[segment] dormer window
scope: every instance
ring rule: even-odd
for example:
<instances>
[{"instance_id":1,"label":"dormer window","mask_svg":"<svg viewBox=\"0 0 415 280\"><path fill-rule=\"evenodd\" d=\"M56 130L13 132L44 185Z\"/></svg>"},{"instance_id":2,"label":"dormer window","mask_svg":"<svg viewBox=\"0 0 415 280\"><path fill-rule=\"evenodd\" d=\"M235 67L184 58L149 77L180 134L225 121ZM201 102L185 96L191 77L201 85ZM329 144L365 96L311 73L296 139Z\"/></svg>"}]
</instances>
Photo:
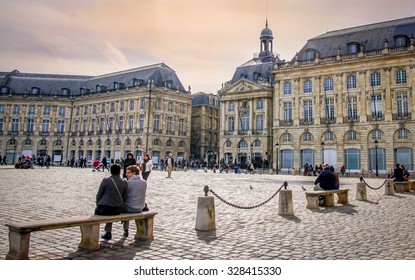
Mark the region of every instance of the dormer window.
<instances>
[{"instance_id":1,"label":"dormer window","mask_svg":"<svg viewBox=\"0 0 415 280\"><path fill-rule=\"evenodd\" d=\"M171 80L169 80L165 82L165 86L168 88L173 88L173 81Z\"/></svg>"},{"instance_id":2,"label":"dormer window","mask_svg":"<svg viewBox=\"0 0 415 280\"><path fill-rule=\"evenodd\" d=\"M395 36L395 43L396 47L404 47L408 46L408 41L409 41L407 37L408 36L402 35L397 35L399 36Z\"/></svg>"},{"instance_id":3,"label":"dormer window","mask_svg":"<svg viewBox=\"0 0 415 280\"><path fill-rule=\"evenodd\" d=\"M359 44L355 42L351 42L353 43L349 43L347 46L348 52L350 54L354 54L358 52L359 50Z\"/></svg>"},{"instance_id":4,"label":"dormer window","mask_svg":"<svg viewBox=\"0 0 415 280\"><path fill-rule=\"evenodd\" d=\"M133 81L133 86L140 86L144 84L144 80L134 78Z\"/></svg>"},{"instance_id":5,"label":"dormer window","mask_svg":"<svg viewBox=\"0 0 415 280\"><path fill-rule=\"evenodd\" d=\"M315 50L311 49L309 50L307 50L306 53L306 60L313 60L315 57L315 52L316 54Z\"/></svg>"},{"instance_id":6,"label":"dormer window","mask_svg":"<svg viewBox=\"0 0 415 280\"><path fill-rule=\"evenodd\" d=\"M113 85L113 89L115 90L119 89L119 83L118 82L114 82Z\"/></svg>"},{"instance_id":7,"label":"dormer window","mask_svg":"<svg viewBox=\"0 0 415 280\"><path fill-rule=\"evenodd\" d=\"M96 85L96 92L101 92L101 90L102 90L100 85Z\"/></svg>"},{"instance_id":8,"label":"dormer window","mask_svg":"<svg viewBox=\"0 0 415 280\"><path fill-rule=\"evenodd\" d=\"M62 88L61 91L61 95L65 95L65 96L69 95L70 91L68 88Z\"/></svg>"},{"instance_id":9,"label":"dormer window","mask_svg":"<svg viewBox=\"0 0 415 280\"><path fill-rule=\"evenodd\" d=\"M31 92L33 94L39 94L40 93L40 89L36 87L32 87Z\"/></svg>"},{"instance_id":10,"label":"dormer window","mask_svg":"<svg viewBox=\"0 0 415 280\"><path fill-rule=\"evenodd\" d=\"M10 92L10 88L9 88L5 86L4 85L1 89L1 93L4 94L8 94Z\"/></svg>"}]
</instances>

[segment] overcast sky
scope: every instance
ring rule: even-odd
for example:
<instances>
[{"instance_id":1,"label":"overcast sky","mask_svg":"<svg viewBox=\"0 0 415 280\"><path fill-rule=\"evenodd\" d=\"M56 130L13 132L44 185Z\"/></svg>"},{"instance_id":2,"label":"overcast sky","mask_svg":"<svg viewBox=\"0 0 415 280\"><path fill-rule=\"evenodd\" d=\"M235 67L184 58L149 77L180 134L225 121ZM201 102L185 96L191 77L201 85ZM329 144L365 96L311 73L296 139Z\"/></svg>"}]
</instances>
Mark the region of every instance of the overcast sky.
<instances>
[{"instance_id":1,"label":"overcast sky","mask_svg":"<svg viewBox=\"0 0 415 280\"><path fill-rule=\"evenodd\" d=\"M215 93L221 88L221 84L231 79L236 68L252 58L254 53L260 52L259 34L265 26L266 17L274 36L274 52L280 54L280 58L289 60L301 49L308 39L329 31L378 22L413 16L415 15L415 5L413 0L342 0L288 0L263 0L73 0L69 1L51 0L0 0L0 71L10 71L17 69L22 72L94 75L104 74L163 62L174 69L185 87L191 86L193 94L200 91Z\"/></svg>"}]
</instances>

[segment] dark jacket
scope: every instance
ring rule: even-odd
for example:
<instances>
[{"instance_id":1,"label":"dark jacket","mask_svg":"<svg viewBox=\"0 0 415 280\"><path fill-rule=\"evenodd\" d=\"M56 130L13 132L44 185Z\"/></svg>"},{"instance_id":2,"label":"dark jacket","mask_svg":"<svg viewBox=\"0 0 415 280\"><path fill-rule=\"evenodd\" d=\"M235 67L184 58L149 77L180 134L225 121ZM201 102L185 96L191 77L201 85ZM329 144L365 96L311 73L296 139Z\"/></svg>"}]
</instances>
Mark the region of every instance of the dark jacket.
<instances>
[{"instance_id":1,"label":"dark jacket","mask_svg":"<svg viewBox=\"0 0 415 280\"><path fill-rule=\"evenodd\" d=\"M404 180L403 175L404 177L404 172L402 168L398 167L394 169L394 171L393 178L396 179L394 180L399 182L404 181Z\"/></svg>"},{"instance_id":2,"label":"dark jacket","mask_svg":"<svg viewBox=\"0 0 415 280\"><path fill-rule=\"evenodd\" d=\"M104 178L101 183L98 192L96 196L96 205L102 205L114 207L121 207L126 199L127 197L127 183L117 175L110 175L112 177ZM119 194L117 190L113 182L110 178L113 179L118 188ZM119 193L120 193L122 197L120 197Z\"/></svg>"},{"instance_id":3,"label":"dark jacket","mask_svg":"<svg viewBox=\"0 0 415 280\"><path fill-rule=\"evenodd\" d=\"M319 183L321 188L325 190L329 190L334 189L334 176L331 170L327 168L321 172L315 181L314 184L318 184Z\"/></svg>"}]
</instances>

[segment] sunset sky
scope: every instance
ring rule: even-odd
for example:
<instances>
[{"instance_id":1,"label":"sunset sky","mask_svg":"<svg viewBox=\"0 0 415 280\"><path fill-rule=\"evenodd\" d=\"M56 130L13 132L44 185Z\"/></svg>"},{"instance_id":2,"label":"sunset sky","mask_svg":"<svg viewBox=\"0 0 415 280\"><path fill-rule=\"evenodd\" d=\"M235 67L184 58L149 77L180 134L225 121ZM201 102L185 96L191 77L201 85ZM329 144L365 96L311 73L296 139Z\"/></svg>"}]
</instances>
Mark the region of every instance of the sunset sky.
<instances>
[{"instance_id":1,"label":"sunset sky","mask_svg":"<svg viewBox=\"0 0 415 280\"><path fill-rule=\"evenodd\" d=\"M268 5L266 0L73 0L69 1L47 0L0 0L0 71L10 71L17 69L21 72L94 75L104 74L163 62L174 69L185 87L191 86L193 94L200 91L214 93L221 88L221 84L231 79L236 68L253 57L253 54L260 51L259 34L265 26L266 17L274 36L274 52L280 54L280 58L289 60L301 49L308 39L328 31L401 18L415 16L415 5L413 0L398 0L394 1L382 0L350 0L346 1L330 0L268 0Z\"/></svg>"}]
</instances>

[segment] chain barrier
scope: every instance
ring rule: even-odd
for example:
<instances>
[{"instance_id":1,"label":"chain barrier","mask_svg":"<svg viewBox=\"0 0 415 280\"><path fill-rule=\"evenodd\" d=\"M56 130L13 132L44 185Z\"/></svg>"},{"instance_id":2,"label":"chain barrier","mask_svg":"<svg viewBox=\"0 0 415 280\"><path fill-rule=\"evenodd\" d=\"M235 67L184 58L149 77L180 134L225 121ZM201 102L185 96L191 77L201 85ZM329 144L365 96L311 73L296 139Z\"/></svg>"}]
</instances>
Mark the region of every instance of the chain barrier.
<instances>
[{"instance_id":1,"label":"chain barrier","mask_svg":"<svg viewBox=\"0 0 415 280\"><path fill-rule=\"evenodd\" d=\"M387 180L391 178L388 176L382 184L382 185L376 188L371 187L363 178L363 176L361 176L360 179L361 182L365 183L366 186L373 190L377 190L383 187L387 181Z\"/></svg>"},{"instance_id":2,"label":"chain barrier","mask_svg":"<svg viewBox=\"0 0 415 280\"><path fill-rule=\"evenodd\" d=\"M240 209L254 209L264 205L274 198L280 191L283 187L287 188L287 182L285 181L281 186L270 198L259 204L252 206L240 206L227 201L223 198L221 197L217 194L211 189L208 190L213 194L213 195L226 204L233 207Z\"/></svg>"}]
</instances>

